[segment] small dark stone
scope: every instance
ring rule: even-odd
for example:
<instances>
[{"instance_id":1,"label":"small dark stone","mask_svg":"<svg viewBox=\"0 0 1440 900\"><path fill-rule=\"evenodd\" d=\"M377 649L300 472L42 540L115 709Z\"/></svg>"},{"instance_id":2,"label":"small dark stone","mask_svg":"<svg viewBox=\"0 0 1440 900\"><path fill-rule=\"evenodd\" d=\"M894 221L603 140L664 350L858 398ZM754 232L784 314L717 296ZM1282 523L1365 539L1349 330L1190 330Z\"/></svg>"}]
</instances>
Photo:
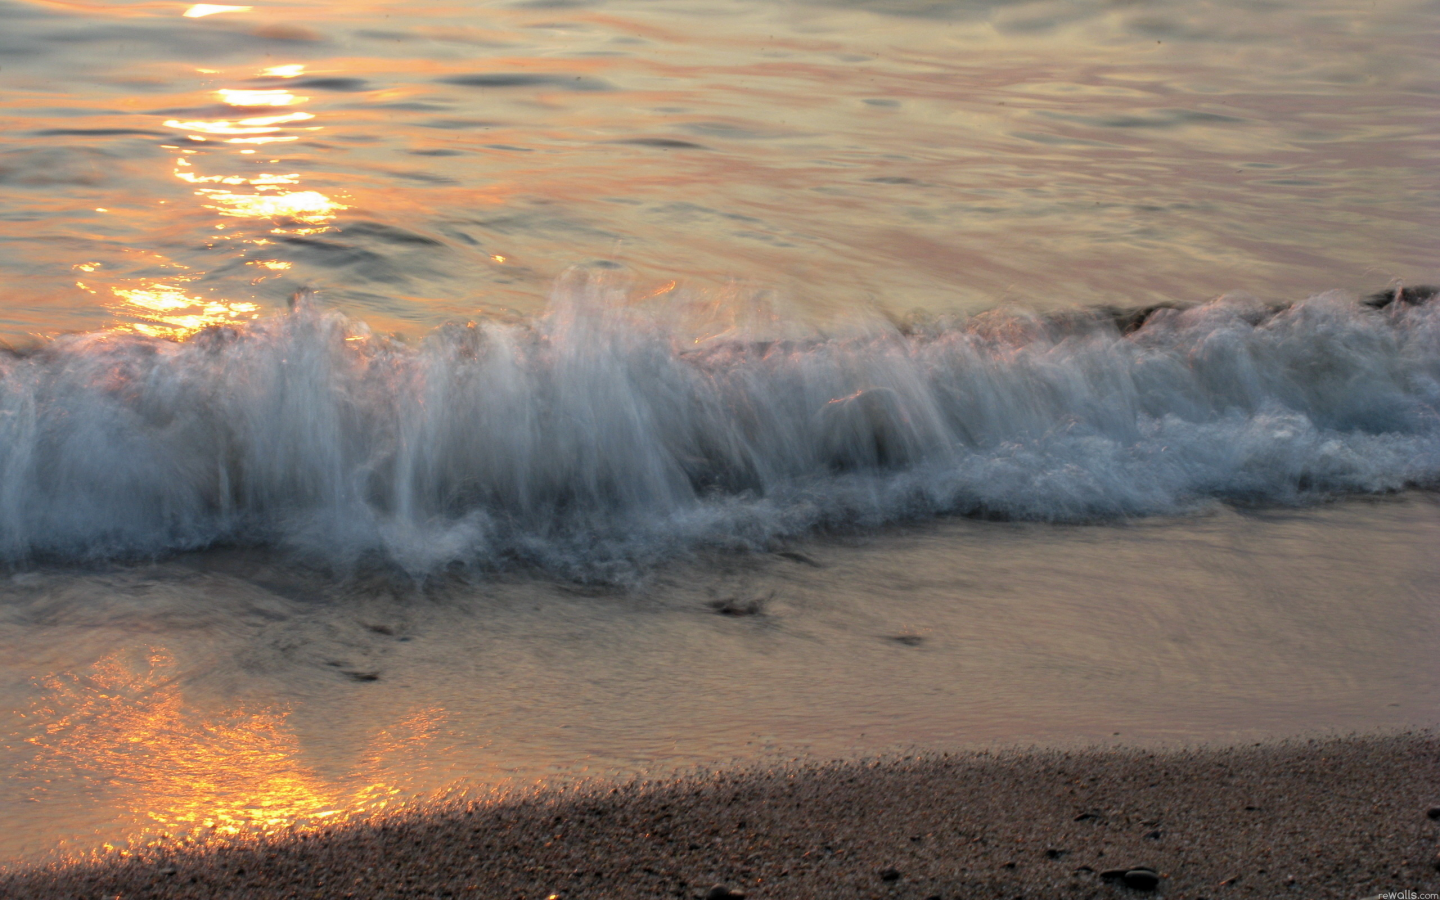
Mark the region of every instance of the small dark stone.
<instances>
[{"instance_id":1,"label":"small dark stone","mask_svg":"<svg viewBox=\"0 0 1440 900\"><path fill-rule=\"evenodd\" d=\"M923 643L924 639L922 636L910 634L893 635L888 639L906 646L917 646Z\"/></svg>"},{"instance_id":2,"label":"small dark stone","mask_svg":"<svg viewBox=\"0 0 1440 900\"><path fill-rule=\"evenodd\" d=\"M1100 875L1101 879L1108 882L1122 880L1130 869L1124 868L1113 868L1101 871Z\"/></svg>"},{"instance_id":3,"label":"small dark stone","mask_svg":"<svg viewBox=\"0 0 1440 900\"><path fill-rule=\"evenodd\" d=\"M1132 889L1142 891L1153 891L1159 886L1160 876L1153 870L1143 867L1130 870L1125 873L1123 879L1126 886Z\"/></svg>"},{"instance_id":4,"label":"small dark stone","mask_svg":"<svg viewBox=\"0 0 1440 900\"><path fill-rule=\"evenodd\" d=\"M1072 821L1079 822L1095 820L1099 820L1104 818L1104 814L1097 811L1087 811L1076 816Z\"/></svg>"},{"instance_id":5,"label":"small dark stone","mask_svg":"<svg viewBox=\"0 0 1440 900\"><path fill-rule=\"evenodd\" d=\"M348 677L357 682L373 682L378 680L379 676L379 672L367 671L359 671L349 670L344 672Z\"/></svg>"},{"instance_id":6,"label":"small dark stone","mask_svg":"<svg viewBox=\"0 0 1440 900\"><path fill-rule=\"evenodd\" d=\"M1013 860L1002 865L1002 868L1006 869L1011 870L1015 869L1017 865Z\"/></svg>"},{"instance_id":7,"label":"small dark stone","mask_svg":"<svg viewBox=\"0 0 1440 900\"><path fill-rule=\"evenodd\" d=\"M1246 811L1260 811L1262 807L1251 805L1247 805L1245 808Z\"/></svg>"},{"instance_id":8,"label":"small dark stone","mask_svg":"<svg viewBox=\"0 0 1440 900\"><path fill-rule=\"evenodd\" d=\"M706 894L704 900L743 900L746 896L744 892L738 891L733 891L726 886L717 884L711 887Z\"/></svg>"},{"instance_id":9,"label":"small dark stone","mask_svg":"<svg viewBox=\"0 0 1440 900\"><path fill-rule=\"evenodd\" d=\"M159 874L163 876L172 876L176 875L178 870L173 867L166 867L159 870Z\"/></svg>"},{"instance_id":10,"label":"small dark stone","mask_svg":"<svg viewBox=\"0 0 1440 900\"><path fill-rule=\"evenodd\" d=\"M1048 859L1057 860L1062 859L1070 853L1070 851L1066 849L1061 849L1051 848L1044 851L1045 855Z\"/></svg>"},{"instance_id":11,"label":"small dark stone","mask_svg":"<svg viewBox=\"0 0 1440 900\"><path fill-rule=\"evenodd\" d=\"M776 554L783 558L805 565L815 568L824 568L821 564L805 554L797 551L780 551Z\"/></svg>"},{"instance_id":12,"label":"small dark stone","mask_svg":"<svg viewBox=\"0 0 1440 900\"><path fill-rule=\"evenodd\" d=\"M1072 871L1072 874L1094 874L1094 869L1085 864Z\"/></svg>"},{"instance_id":13,"label":"small dark stone","mask_svg":"<svg viewBox=\"0 0 1440 900\"><path fill-rule=\"evenodd\" d=\"M1371 295L1362 301L1365 305L1378 309L1382 309L1394 303L1405 305L1417 305L1422 304L1434 298L1440 291L1437 287L1426 285L1392 287Z\"/></svg>"},{"instance_id":14,"label":"small dark stone","mask_svg":"<svg viewBox=\"0 0 1440 900\"><path fill-rule=\"evenodd\" d=\"M721 615L741 617L746 616L756 616L764 614L764 607L769 597L744 600L736 597L712 601L709 605Z\"/></svg>"},{"instance_id":15,"label":"small dark stone","mask_svg":"<svg viewBox=\"0 0 1440 900\"><path fill-rule=\"evenodd\" d=\"M1149 832L1144 835L1144 838L1150 840L1159 840L1163 837L1163 832L1157 829Z\"/></svg>"},{"instance_id":16,"label":"small dark stone","mask_svg":"<svg viewBox=\"0 0 1440 900\"><path fill-rule=\"evenodd\" d=\"M1440 820L1440 806L1431 806L1426 813L1427 818L1433 821Z\"/></svg>"},{"instance_id":17,"label":"small dark stone","mask_svg":"<svg viewBox=\"0 0 1440 900\"><path fill-rule=\"evenodd\" d=\"M892 867L888 867L879 871L878 875L882 881L890 882L898 880L902 874L896 869Z\"/></svg>"}]
</instances>

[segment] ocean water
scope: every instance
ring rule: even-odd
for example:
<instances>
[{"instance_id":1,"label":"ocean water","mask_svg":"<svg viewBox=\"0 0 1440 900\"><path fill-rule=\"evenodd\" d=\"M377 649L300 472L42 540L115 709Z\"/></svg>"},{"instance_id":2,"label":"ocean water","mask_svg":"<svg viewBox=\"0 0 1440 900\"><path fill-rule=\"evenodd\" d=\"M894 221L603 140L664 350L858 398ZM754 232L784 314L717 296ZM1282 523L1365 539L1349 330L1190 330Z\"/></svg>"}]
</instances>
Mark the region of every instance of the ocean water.
<instances>
[{"instance_id":1,"label":"ocean water","mask_svg":"<svg viewBox=\"0 0 1440 900\"><path fill-rule=\"evenodd\" d=\"M1040 741L1192 742L1438 723L1440 416L1439 214L1440 8L1435 3L565 0L440 5L279 3L250 6L0 0L0 694L0 858L28 859L194 831L290 828L449 791L482 792L549 779L667 774L694 765Z\"/></svg>"}]
</instances>

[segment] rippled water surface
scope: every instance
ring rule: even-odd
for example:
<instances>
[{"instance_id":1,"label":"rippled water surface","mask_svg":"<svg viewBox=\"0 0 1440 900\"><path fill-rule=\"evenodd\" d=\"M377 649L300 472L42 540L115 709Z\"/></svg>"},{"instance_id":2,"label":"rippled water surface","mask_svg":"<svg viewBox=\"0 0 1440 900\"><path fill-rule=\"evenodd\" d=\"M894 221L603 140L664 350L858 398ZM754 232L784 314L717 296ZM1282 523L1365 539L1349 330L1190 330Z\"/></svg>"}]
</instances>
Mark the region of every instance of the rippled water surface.
<instances>
[{"instance_id":1,"label":"rippled water surface","mask_svg":"<svg viewBox=\"0 0 1440 900\"><path fill-rule=\"evenodd\" d=\"M1439 281L1440 4L1425 2L1097 0L552 0L434 5L373 2L191 6L181 3L0 0L0 342L0 543L0 860L195 830L284 829L434 793L563 775L661 774L698 763L1031 741L1191 742L1440 722L1435 487L1440 484L1440 301L1414 290L1382 309L1355 295ZM1073 308L1178 303L1141 320Z\"/></svg>"},{"instance_id":2,"label":"rippled water surface","mask_svg":"<svg viewBox=\"0 0 1440 900\"><path fill-rule=\"evenodd\" d=\"M1231 289L1289 302L1331 288L1371 290L1391 281L1434 280L1440 16L1434 3L920 0L805 2L574 0L439 4L267 3L249 7L195 7L165 2L0 1L0 273L0 333L17 345L51 333L119 326L161 336L274 311L301 285L379 329L419 333L442 321L541 309L551 281L570 264L597 262L632 269L634 301L660 304L682 296L724 306L719 329L757 317L828 321L863 310L974 309L1013 299L1036 305L1202 300Z\"/></svg>"}]
</instances>

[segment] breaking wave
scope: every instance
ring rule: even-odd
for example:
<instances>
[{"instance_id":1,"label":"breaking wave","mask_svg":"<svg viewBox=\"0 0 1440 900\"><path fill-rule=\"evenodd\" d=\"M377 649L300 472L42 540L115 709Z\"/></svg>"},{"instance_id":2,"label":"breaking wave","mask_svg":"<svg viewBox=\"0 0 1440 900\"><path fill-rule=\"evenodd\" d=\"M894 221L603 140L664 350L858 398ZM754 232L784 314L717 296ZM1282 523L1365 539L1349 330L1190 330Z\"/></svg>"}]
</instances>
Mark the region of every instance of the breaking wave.
<instances>
[{"instance_id":1,"label":"breaking wave","mask_svg":"<svg viewBox=\"0 0 1440 900\"><path fill-rule=\"evenodd\" d=\"M1223 499L1288 503L1344 492L1386 491L1440 482L1440 303L1394 303L1380 310L1331 293L1281 309L1234 298L1122 320L1097 312L1045 317L997 311L954 322L877 330L862 336L761 341L732 333L700 342L635 313L603 278L575 277L561 284L547 314L527 322L486 322L440 329L415 346L370 334L362 324L303 301L292 312L237 329L213 328L181 343L112 332L59 338L31 354L0 357L0 557L9 562L144 557L232 542L283 547L342 567L376 559L421 575L448 566L536 565L570 577L617 577L678 550L703 545L758 547L817 528L861 529L904 518L955 513L1060 522L1183 512Z\"/></svg>"}]
</instances>

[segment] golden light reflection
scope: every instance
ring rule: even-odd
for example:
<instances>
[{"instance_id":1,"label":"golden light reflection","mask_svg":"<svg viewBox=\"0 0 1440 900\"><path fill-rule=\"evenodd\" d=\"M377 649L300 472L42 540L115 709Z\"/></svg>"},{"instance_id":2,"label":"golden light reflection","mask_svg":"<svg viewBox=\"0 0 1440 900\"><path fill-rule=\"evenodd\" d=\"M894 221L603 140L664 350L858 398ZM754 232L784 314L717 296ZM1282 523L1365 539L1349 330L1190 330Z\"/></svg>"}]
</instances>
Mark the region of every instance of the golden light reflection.
<instances>
[{"instance_id":1,"label":"golden light reflection","mask_svg":"<svg viewBox=\"0 0 1440 900\"><path fill-rule=\"evenodd\" d=\"M313 113L295 112L284 115L246 118L235 121L224 120L184 122L172 119L165 122L165 126L182 130L217 135L246 135L274 133L280 130L279 125L316 118Z\"/></svg>"},{"instance_id":2,"label":"golden light reflection","mask_svg":"<svg viewBox=\"0 0 1440 900\"><path fill-rule=\"evenodd\" d=\"M258 315L259 307L256 303L215 301L191 296L175 285L155 283L141 288L112 288L113 293L124 302L116 305L115 311L126 318L134 320L128 326L131 330L150 336L178 339L210 326L252 319Z\"/></svg>"},{"instance_id":3,"label":"golden light reflection","mask_svg":"<svg viewBox=\"0 0 1440 900\"><path fill-rule=\"evenodd\" d=\"M150 648L141 653L113 652L84 671L58 674L42 679L43 697L26 713L34 754L21 774L35 785L36 801L73 777L108 790L113 805L129 814L128 835L131 841L201 832L222 834L261 833L319 824L335 816L381 809L403 790L392 774L407 771L406 762L436 736L444 719L442 709L422 709L371 736L347 777L328 781L302 762L302 745L288 724L289 710L278 705L232 706L203 713L185 702L176 661L162 649Z\"/></svg>"},{"instance_id":4,"label":"golden light reflection","mask_svg":"<svg viewBox=\"0 0 1440 900\"><path fill-rule=\"evenodd\" d=\"M205 192L208 198L221 205L215 207L222 215L238 217L271 218L285 218L309 224L321 224L334 216L335 211L347 208L316 191L304 191L281 194L240 194L211 190Z\"/></svg>"},{"instance_id":5,"label":"golden light reflection","mask_svg":"<svg viewBox=\"0 0 1440 900\"><path fill-rule=\"evenodd\" d=\"M189 18L198 18L222 13L245 12L252 10L252 6L238 6L203 4L196 4L188 8L182 15Z\"/></svg>"},{"instance_id":6,"label":"golden light reflection","mask_svg":"<svg viewBox=\"0 0 1440 900\"><path fill-rule=\"evenodd\" d=\"M309 97L300 97L284 89L258 90L221 89L215 93L225 104L240 107L275 106L286 106L308 101Z\"/></svg>"},{"instance_id":7,"label":"golden light reflection","mask_svg":"<svg viewBox=\"0 0 1440 900\"><path fill-rule=\"evenodd\" d=\"M211 248L222 242L264 244L270 241L246 236L244 229L224 220L237 218L270 220L266 228L269 233L312 234L326 230L328 222L346 206L315 190L295 190L302 176L293 172L203 172L197 159L213 163L220 148L213 144L203 148L164 145L175 153L173 175L193 187L205 206L225 218L212 226L216 233ZM151 336L178 339L210 326L257 318L259 310L257 303L208 299L190 294L184 283L200 277L200 273L172 276L165 282L150 281L108 286L116 300L108 305L125 322L120 327ZM199 120L168 119L165 126L185 132L190 141L202 144L219 136L225 144L242 145L233 161L255 153L254 147L300 139L286 130L316 118L315 114L291 109L265 115ZM212 94L227 105L244 110L260 107L292 107L311 99L281 88L219 88ZM249 261L260 269L249 282L253 286L290 269L293 264L278 260ZM305 65L289 64L263 69L264 75L289 78L303 74ZM96 264L76 264L78 271L92 272ZM76 281L78 289L97 294L92 286ZM235 11L237 7L202 7L210 10ZM302 130L320 130L315 125Z\"/></svg>"}]
</instances>

